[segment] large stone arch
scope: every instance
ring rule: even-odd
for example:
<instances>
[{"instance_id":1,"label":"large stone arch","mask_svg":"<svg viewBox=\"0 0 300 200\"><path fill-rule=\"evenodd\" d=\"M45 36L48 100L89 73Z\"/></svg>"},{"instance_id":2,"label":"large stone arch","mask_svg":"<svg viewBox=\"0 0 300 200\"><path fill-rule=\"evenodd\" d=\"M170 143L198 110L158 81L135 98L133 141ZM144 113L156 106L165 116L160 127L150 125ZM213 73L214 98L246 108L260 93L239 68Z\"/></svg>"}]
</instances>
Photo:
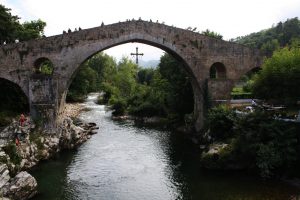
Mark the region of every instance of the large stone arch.
<instances>
[{"instance_id":1,"label":"large stone arch","mask_svg":"<svg viewBox=\"0 0 300 200\"><path fill-rule=\"evenodd\" d=\"M176 59L182 63L190 77L194 95L194 116L198 124L195 128L199 130L202 126L203 110L203 89L197 80L195 76L195 72L193 67L191 67L192 64L190 59L180 52L170 43L165 41L161 38L157 37L156 39L151 36L137 33L134 33L129 35L125 35L121 37L117 40L113 40L106 43L105 45L101 44L97 45L98 41L93 44L93 48L81 48L77 55L81 55L77 59L72 65L73 66L68 74L67 81L64 87L60 93L61 94L59 102L59 109L62 114L65 104L65 100L67 93L68 89L80 67L82 63L83 63L97 53L119 45L128 43L132 42L136 42L156 47L165 51L171 55Z\"/></svg>"}]
</instances>

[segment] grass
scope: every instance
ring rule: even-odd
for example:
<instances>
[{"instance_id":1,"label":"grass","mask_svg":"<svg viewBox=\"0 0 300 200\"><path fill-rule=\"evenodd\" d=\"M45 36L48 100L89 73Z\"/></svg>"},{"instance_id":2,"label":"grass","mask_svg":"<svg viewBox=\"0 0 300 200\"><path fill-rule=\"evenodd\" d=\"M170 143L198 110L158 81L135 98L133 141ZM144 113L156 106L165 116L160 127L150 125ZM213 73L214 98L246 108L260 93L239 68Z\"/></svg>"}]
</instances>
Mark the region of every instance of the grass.
<instances>
[{"instance_id":1,"label":"grass","mask_svg":"<svg viewBox=\"0 0 300 200\"><path fill-rule=\"evenodd\" d=\"M247 99L252 98L252 94L251 92L247 92L243 90L243 87L234 87L231 93L232 100L233 99Z\"/></svg>"}]
</instances>

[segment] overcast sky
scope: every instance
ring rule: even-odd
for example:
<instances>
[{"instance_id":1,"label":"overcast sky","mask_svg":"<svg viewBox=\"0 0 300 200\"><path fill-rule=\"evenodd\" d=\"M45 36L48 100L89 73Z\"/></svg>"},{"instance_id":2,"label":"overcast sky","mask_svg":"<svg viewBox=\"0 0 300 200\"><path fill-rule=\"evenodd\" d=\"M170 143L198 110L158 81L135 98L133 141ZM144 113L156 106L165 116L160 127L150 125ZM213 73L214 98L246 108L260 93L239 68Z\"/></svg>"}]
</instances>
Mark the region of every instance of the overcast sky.
<instances>
[{"instance_id":1,"label":"overcast sky","mask_svg":"<svg viewBox=\"0 0 300 200\"><path fill-rule=\"evenodd\" d=\"M180 28L195 27L200 31L207 29L220 33L226 40L268 28L276 24L280 21L285 21L287 18L300 17L300 0L201 0L83 0L0 0L1 4L12 9L12 13L21 17L21 22L26 21L41 19L47 23L45 31L46 36L56 35L69 28L74 29L80 27L84 29L93 27L100 26L102 21L106 24L114 23L128 19L137 19L140 17L144 20L150 20L162 22L168 25L173 25ZM139 50L144 53L144 60L158 59L162 51L139 44L130 44L113 48L105 52L118 58L123 55L128 56L130 53L135 51L135 47L139 45Z\"/></svg>"}]
</instances>

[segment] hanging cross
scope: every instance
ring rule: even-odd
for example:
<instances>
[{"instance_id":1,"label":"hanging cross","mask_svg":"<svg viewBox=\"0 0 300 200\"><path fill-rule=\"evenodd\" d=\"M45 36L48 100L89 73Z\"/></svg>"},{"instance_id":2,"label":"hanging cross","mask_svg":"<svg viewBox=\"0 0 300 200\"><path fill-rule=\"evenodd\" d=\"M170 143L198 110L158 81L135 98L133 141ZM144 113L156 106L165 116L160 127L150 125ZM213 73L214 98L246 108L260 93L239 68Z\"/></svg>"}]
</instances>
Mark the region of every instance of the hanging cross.
<instances>
[{"instance_id":1,"label":"hanging cross","mask_svg":"<svg viewBox=\"0 0 300 200\"><path fill-rule=\"evenodd\" d=\"M136 47L136 53L131 53L132 56L136 56L136 64L138 64L138 56L142 56L145 54L141 53L138 53L138 47Z\"/></svg>"}]
</instances>

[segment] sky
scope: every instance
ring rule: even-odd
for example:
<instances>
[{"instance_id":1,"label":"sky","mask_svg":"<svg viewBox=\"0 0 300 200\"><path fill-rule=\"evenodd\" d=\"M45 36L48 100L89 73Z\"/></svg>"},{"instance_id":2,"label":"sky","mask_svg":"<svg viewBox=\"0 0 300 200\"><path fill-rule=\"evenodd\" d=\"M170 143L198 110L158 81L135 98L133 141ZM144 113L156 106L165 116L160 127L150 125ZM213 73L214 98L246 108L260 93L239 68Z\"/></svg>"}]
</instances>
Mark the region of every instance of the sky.
<instances>
[{"instance_id":1,"label":"sky","mask_svg":"<svg viewBox=\"0 0 300 200\"><path fill-rule=\"evenodd\" d=\"M103 21L106 25L129 19L137 19L141 17L144 20L149 20L163 22L168 25L173 25L180 28L196 27L199 32L208 29L220 33L225 40L245 35L265 29L277 24L280 21L284 21L289 18L297 17L300 18L300 0L197 0L83 0L0 0L0 3L11 9L12 14L17 15L21 18L21 22L40 19L46 22L45 35L50 36L60 34L65 30L81 27L82 29L100 26ZM131 44L117 46L105 52L119 59L123 56L131 57L130 53L135 52L135 48L138 46L140 51L144 53L143 60L149 60L158 59L163 52L159 49L140 44Z\"/></svg>"}]
</instances>

